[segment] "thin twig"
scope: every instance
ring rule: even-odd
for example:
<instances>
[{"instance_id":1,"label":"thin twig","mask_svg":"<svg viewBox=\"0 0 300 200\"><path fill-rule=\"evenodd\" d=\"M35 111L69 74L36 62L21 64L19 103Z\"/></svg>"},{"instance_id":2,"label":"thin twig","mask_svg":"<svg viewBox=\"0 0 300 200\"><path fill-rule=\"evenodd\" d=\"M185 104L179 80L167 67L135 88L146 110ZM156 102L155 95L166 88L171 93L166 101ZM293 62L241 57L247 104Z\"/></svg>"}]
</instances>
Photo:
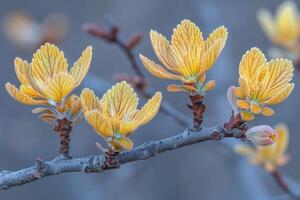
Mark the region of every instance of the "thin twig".
<instances>
[{"instance_id":1,"label":"thin twig","mask_svg":"<svg viewBox=\"0 0 300 200\"><path fill-rule=\"evenodd\" d=\"M279 171L277 170L271 173L278 186L286 193L288 194L294 199L300 200L300 196L297 195L290 189L288 184L284 179L283 174Z\"/></svg>"},{"instance_id":2,"label":"thin twig","mask_svg":"<svg viewBox=\"0 0 300 200\"><path fill-rule=\"evenodd\" d=\"M39 159L36 161L36 165L34 166L16 171L4 171L0 172L0 189L3 190L35 181L47 176L56 175L69 172L88 172L86 173L95 172L100 173L110 168L102 168L106 156L102 155L92 155L92 156L70 159L56 159L46 162ZM121 152L117 157L121 165L130 162L149 159L161 153L173 150L186 146L210 140L220 140L224 138L231 137L240 138L243 133L237 129L229 132L220 126L218 127L204 128L198 131L192 131L188 129L177 135L164 139L152 142L146 143L128 152Z\"/></svg>"},{"instance_id":3,"label":"thin twig","mask_svg":"<svg viewBox=\"0 0 300 200\"><path fill-rule=\"evenodd\" d=\"M115 43L117 45L121 48L126 55L131 64L132 69L133 69L137 76L138 76L143 79L145 79L145 76L139 67L136 60L134 55L132 51L130 50L132 49L127 48L127 46L118 38L116 38Z\"/></svg>"}]
</instances>

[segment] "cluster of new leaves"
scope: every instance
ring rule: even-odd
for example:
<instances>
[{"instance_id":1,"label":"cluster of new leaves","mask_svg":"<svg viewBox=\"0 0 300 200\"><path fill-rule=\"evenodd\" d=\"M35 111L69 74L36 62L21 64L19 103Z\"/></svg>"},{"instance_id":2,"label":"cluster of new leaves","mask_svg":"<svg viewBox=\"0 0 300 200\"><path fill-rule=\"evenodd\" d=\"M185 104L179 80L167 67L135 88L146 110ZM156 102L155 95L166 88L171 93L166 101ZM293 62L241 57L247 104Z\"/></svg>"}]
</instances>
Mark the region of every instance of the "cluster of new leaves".
<instances>
[{"instance_id":1,"label":"cluster of new leaves","mask_svg":"<svg viewBox=\"0 0 300 200\"><path fill-rule=\"evenodd\" d=\"M31 64L19 58L15 58L15 70L18 78L21 84L19 89L10 83L6 83L6 88L9 94L18 102L29 105L41 105L45 107L34 108L33 113L41 113L40 118L47 122L54 125L64 120L69 121L72 126L80 122L83 112L87 121L93 126L97 133L105 138L113 151L119 151L122 147L128 150L132 148L133 144L127 137L137 128L151 120L155 115L159 108L162 96L160 92L156 93L152 99L140 110L137 109L138 99L136 94L131 86L125 82L118 83L114 86L99 100L90 89L84 89L80 97L70 93L80 84L87 73L91 62L92 54L92 47L87 47L80 58L75 62L72 68L68 71L68 65L63 53L56 46L46 43L34 54Z\"/></svg>"}]
</instances>

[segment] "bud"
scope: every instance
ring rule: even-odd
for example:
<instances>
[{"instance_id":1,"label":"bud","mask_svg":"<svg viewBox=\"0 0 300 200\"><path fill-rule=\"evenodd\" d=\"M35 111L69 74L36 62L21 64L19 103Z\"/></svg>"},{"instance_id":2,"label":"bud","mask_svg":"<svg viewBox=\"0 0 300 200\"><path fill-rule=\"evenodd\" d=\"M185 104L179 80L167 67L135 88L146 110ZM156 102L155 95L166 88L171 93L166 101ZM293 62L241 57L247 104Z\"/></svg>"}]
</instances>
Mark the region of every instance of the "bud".
<instances>
[{"instance_id":1,"label":"bud","mask_svg":"<svg viewBox=\"0 0 300 200\"><path fill-rule=\"evenodd\" d=\"M277 137L277 133L276 132L272 127L265 125L260 125L249 129L248 131L247 129L246 136L247 140L248 140L252 141L255 145L259 146L263 146L270 145L274 143Z\"/></svg>"},{"instance_id":2,"label":"bud","mask_svg":"<svg viewBox=\"0 0 300 200\"><path fill-rule=\"evenodd\" d=\"M101 38L109 42L111 42L113 40L112 37L111 32L103 29L103 28L93 23L87 23L83 25L83 30L91 35L96 37Z\"/></svg>"},{"instance_id":3,"label":"bud","mask_svg":"<svg viewBox=\"0 0 300 200\"><path fill-rule=\"evenodd\" d=\"M268 107L263 107L261 110L261 114L265 116L270 116L274 115L275 111L272 109Z\"/></svg>"},{"instance_id":4,"label":"bud","mask_svg":"<svg viewBox=\"0 0 300 200\"><path fill-rule=\"evenodd\" d=\"M248 122L254 120L255 118L254 114L250 113L252 112L246 111L242 111L240 112L241 118L243 121Z\"/></svg>"},{"instance_id":5,"label":"bud","mask_svg":"<svg viewBox=\"0 0 300 200\"><path fill-rule=\"evenodd\" d=\"M207 82L204 86L204 90L207 91L214 89L216 85L216 81L215 80L211 80Z\"/></svg>"},{"instance_id":6,"label":"bud","mask_svg":"<svg viewBox=\"0 0 300 200\"><path fill-rule=\"evenodd\" d=\"M230 86L227 92L227 98L230 105L234 113L234 115L238 114L238 109L236 105L237 98L236 97L234 92L236 88L235 86Z\"/></svg>"},{"instance_id":7,"label":"bud","mask_svg":"<svg viewBox=\"0 0 300 200\"><path fill-rule=\"evenodd\" d=\"M135 34L128 40L126 44L126 48L130 50L131 49L133 49L136 45L140 43L141 40L143 35L141 34L143 33L137 33Z\"/></svg>"}]
</instances>

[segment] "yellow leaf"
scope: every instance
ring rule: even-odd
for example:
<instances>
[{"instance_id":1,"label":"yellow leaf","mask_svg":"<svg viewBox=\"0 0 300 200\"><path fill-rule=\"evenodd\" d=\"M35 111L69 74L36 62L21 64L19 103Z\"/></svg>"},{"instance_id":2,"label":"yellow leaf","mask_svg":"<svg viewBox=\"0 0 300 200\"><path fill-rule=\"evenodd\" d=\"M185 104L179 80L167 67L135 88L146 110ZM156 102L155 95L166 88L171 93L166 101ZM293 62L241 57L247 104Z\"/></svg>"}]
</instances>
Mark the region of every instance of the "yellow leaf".
<instances>
[{"instance_id":1,"label":"yellow leaf","mask_svg":"<svg viewBox=\"0 0 300 200\"><path fill-rule=\"evenodd\" d=\"M219 39L220 41L220 39L225 41L226 42L228 34L227 28L223 26L221 26L217 28L211 33L210 33L209 37L205 40L205 46L204 48L206 52L211 46L213 46Z\"/></svg>"},{"instance_id":2,"label":"yellow leaf","mask_svg":"<svg viewBox=\"0 0 300 200\"><path fill-rule=\"evenodd\" d=\"M245 98L245 94L244 90L240 87L235 87L234 90L234 95L238 98L244 99Z\"/></svg>"},{"instance_id":3,"label":"yellow leaf","mask_svg":"<svg viewBox=\"0 0 300 200\"><path fill-rule=\"evenodd\" d=\"M284 156L285 153L288 145L289 135L289 131L286 125L284 124L278 124L275 128L276 131L278 136L277 135L277 140L275 144L276 146L275 150L274 151L274 159L279 159Z\"/></svg>"},{"instance_id":4,"label":"yellow leaf","mask_svg":"<svg viewBox=\"0 0 300 200\"><path fill-rule=\"evenodd\" d=\"M200 72L202 74L208 71L215 62L217 58L220 54L225 45L227 38L228 33L226 28L223 26L221 26L219 27L213 31L205 42L204 53L202 54L201 63L201 68L202 68Z\"/></svg>"},{"instance_id":5,"label":"yellow leaf","mask_svg":"<svg viewBox=\"0 0 300 200\"><path fill-rule=\"evenodd\" d=\"M160 107L162 96L163 95L159 92L156 92L154 96L149 100L148 101L136 115L134 118L134 121L138 121L139 125L143 125L150 121L157 113Z\"/></svg>"},{"instance_id":6,"label":"yellow leaf","mask_svg":"<svg viewBox=\"0 0 300 200\"><path fill-rule=\"evenodd\" d=\"M108 107L108 109L110 112L110 116L120 116L120 118L123 118L126 114L134 111L137 107L138 103L138 99L137 95L129 84L124 81L120 82L115 85L105 93L100 101L103 105Z\"/></svg>"},{"instance_id":7,"label":"yellow leaf","mask_svg":"<svg viewBox=\"0 0 300 200\"><path fill-rule=\"evenodd\" d=\"M57 118L55 115L51 114L43 114L38 117L43 120L45 122L53 125L55 122Z\"/></svg>"},{"instance_id":8,"label":"yellow leaf","mask_svg":"<svg viewBox=\"0 0 300 200\"><path fill-rule=\"evenodd\" d=\"M263 53L257 48L252 48L244 54L240 63L239 71L240 77L246 81L253 81L253 80L260 71L263 66L266 62L266 59Z\"/></svg>"},{"instance_id":9,"label":"yellow leaf","mask_svg":"<svg viewBox=\"0 0 300 200\"><path fill-rule=\"evenodd\" d=\"M33 109L32 112L32 113L36 114L39 113L44 112L48 114L53 114L54 115L53 111L51 109L43 107L37 107Z\"/></svg>"},{"instance_id":10,"label":"yellow leaf","mask_svg":"<svg viewBox=\"0 0 300 200\"><path fill-rule=\"evenodd\" d=\"M239 87L242 91L242 92L241 97L238 98L242 98L242 99L246 97L250 97L250 89L245 79L241 78L238 79L239 83L240 87ZM238 93L235 94L238 95ZM243 93L244 96L242 96Z\"/></svg>"},{"instance_id":11,"label":"yellow leaf","mask_svg":"<svg viewBox=\"0 0 300 200\"><path fill-rule=\"evenodd\" d=\"M43 95L39 93L33 88L29 85L21 85L20 88L20 92L21 92L28 95L29 96L33 98L43 98Z\"/></svg>"},{"instance_id":12,"label":"yellow leaf","mask_svg":"<svg viewBox=\"0 0 300 200\"><path fill-rule=\"evenodd\" d=\"M215 41L211 47L202 55L201 62L201 67L200 74L202 74L208 71L215 62L218 57L220 54L225 45L226 40L222 39L218 39L220 40Z\"/></svg>"},{"instance_id":13,"label":"yellow leaf","mask_svg":"<svg viewBox=\"0 0 300 200\"><path fill-rule=\"evenodd\" d=\"M262 115L267 116L272 116L274 114L274 110L268 107L262 107L261 112Z\"/></svg>"},{"instance_id":14,"label":"yellow leaf","mask_svg":"<svg viewBox=\"0 0 300 200\"><path fill-rule=\"evenodd\" d=\"M23 104L30 105L47 105L47 102L45 101L39 100L35 100L26 94L23 93L18 90L15 86L10 83L6 83L6 85L5 86L7 91L10 95L13 98L17 101Z\"/></svg>"},{"instance_id":15,"label":"yellow leaf","mask_svg":"<svg viewBox=\"0 0 300 200\"><path fill-rule=\"evenodd\" d=\"M170 92L177 92L186 91L186 88L183 87L183 85L179 85L171 84L167 86L167 90Z\"/></svg>"},{"instance_id":16,"label":"yellow leaf","mask_svg":"<svg viewBox=\"0 0 300 200\"><path fill-rule=\"evenodd\" d=\"M75 81L75 85L76 87L79 85L86 75L89 69L92 57L92 47L90 46L88 46L83 52L81 57L75 62L73 66L70 70L69 75L70 73L73 77Z\"/></svg>"},{"instance_id":17,"label":"yellow leaf","mask_svg":"<svg viewBox=\"0 0 300 200\"><path fill-rule=\"evenodd\" d=\"M263 30L266 34L271 40L274 40L276 36L276 29L275 22L270 12L264 9L262 9L258 11L257 16L259 22Z\"/></svg>"},{"instance_id":18,"label":"yellow leaf","mask_svg":"<svg viewBox=\"0 0 300 200\"><path fill-rule=\"evenodd\" d=\"M65 101L65 105L69 108L71 107L73 103L79 99L79 97L78 96L73 94L74 95L69 96Z\"/></svg>"},{"instance_id":19,"label":"yellow leaf","mask_svg":"<svg viewBox=\"0 0 300 200\"><path fill-rule=\"evenodd\" d=\"M206 79L206 74L205 73L201 75L198 77L200 83L204 84L204 83Z\"/></svg>"},{"instance_id":20,"label":"yellow leaf","mask_svg":"<svg viewBox=\"0 0 300 200\"><path fill-rule=\"evenodd\" d=\"M94 93L93 91L87 88L86 88L82 90L81 95L81 100L84 112L89 111L100 108L100 102L98 98Z\"/></svg>"},{"instance_id":21,"label":"yellow leaf","mask_svg":"<svg viewBox=\"0 0 300 200\"><path fill-rule=\"evenodd\" d=\"M246 100L238 100L237 99L236 104L238 107L238 108L243 109L249 109L250 107L250 103Z\"/></svg>"},{"instance_id":22,"label":"yellow leaf","mask_svg":"<svg viewBox=\"0 0 300 200\"><path fill-rule=\"evenodd\" d=\"M180 71L187 77L194 76L198 74L201 61L202 50L204 45L204 41L203 38L202 33L198 27L194 23L189 20L184 19L173 31L171 42L171 49L173 58Z\"/></svg>"},{"instance_id":23,"label":"yellow leaf","mask_svg":"<svg viewBox=\"0 0 300 200\"><path fill-rule=\"evenodd\" d=\"M291 61L286 59L274 59L276 60L271 60L266 66L266 70L268 71L269 75L270 76L265 77L266 81L265 86L266 87L262 88L264 94L260 97L261 101L267 100L276 95L285 88L292 79L293 75L293 69L294 71L293 65Z\"/></svg>"},{"instance_id":24,"label":"yellow leaf","mask_svg":"<svg viewBox=\"0 0 300 200\"><path fill-rule=\"evenodd\" d=\"M285 1L287 2L282 3L278 9L276 15L276 19L278 35L282 37L283 40L289 42L293 42L297 40L298 36L298 32L299 18L297 10L295 3L290 1Z\"/></svg>"},{"instance_id":25,"label":"yellow leaf","mask_svg":"<svg viewBox=\"0 0 300 200\"><path fill-rule=\"evenodd\" d=\"M251 112L254 114L259 114L261 111L261 107L258 105L252 103L250 107Z\"/></svg>"},{"instance_id":26,"label":"yellow leaf","mask_svg":"<svg viewBox=\"0 0 300 200\"><path fill-rule=\"evenodd\" d=\"M165 66L171 70L176 70L176 67L172 59L170 51L170 45L168 40L161 34L155 31L151 30L150 33L150 37L152 45L152 46L157 57L164 66Z\"/></svg>"},{"instance_id":27,"label":"yellow leaf","mask_svg":"<svg viewBox=\"0 0 300 200\"><path fill-rule=\"evenodd\" d=\"M20 83L25 85L29 84L29 82L26 76L26 68L30 67L29 63L27 61L23 61L22 59L17 57L14 61L15 70L17 77L20 82Z\"/></svg>"},{"instance_id":28,"label":"yellow leaf","mask_svg":"<svg viewBox=\"0 0 300 200\"><path fill-rule=\"evenodd\" d=\"M109 137L113 136L113 131L112 126L109 120L102 114L97 110L93 110L85 113L84 114L87 121L95 130L98 134L104 137Z\"/></svg>"},{"instance_id":29,"label":"yellow leaf","mask_svg":"<svg viewBox=\"0 0 300 200\"><path fill-rule=\"evenodd\" d=\"M207 91L214 89L216 86L216 81L215 80L211 80L207 82L203 87L204 90Z\"/></svg>"},{"instance_id":30,"label":"yellow leaf","mask_svg":"<svg viewBox=\"0 0 300 200\"><path fill-rule=\"evenodd\" d=\"M137 121L127 120L121 120L119 121L117 127L118 125L119 130L118 130L120 134L128 136L129 135L137 129L140 125ZM132 115L134 115L133 113Z\"/></svg>"},{"instance_id":31,"label":"yellow leaf","mask_svg":"<svg viewBox=\"0 0 300 200\"><path fill-rule=\"evenodd\" d=\"M44 97L43 92L41 91L39 83L44 82L44 81L40 79L36 79L34 76L32 68L32 64L31 63L30 67L26 68L26 76L29 82L29 84L33 89L34 90L39 94Z\"/></svg>"},{"instance_id":32,"label":"yellow leaf","mask_svg":"<svg viewBox=\"0 0 300 200\"><path fill-rule=\"evenodd\" d=\"M251 121L255 118L254 115L246 111L242 111L241 114L240 112L242 120L247 121Z\"/></svg>"},{"instance_id":33,"label":"yellow leaf","mask_svg":"<svg viewBox=\"0 0 300 200\"><path fill-rule=\"evenodd\" d=\"M64 57L64 53L61 51L54 45L47 43L46 44L41 46L41 47L33 56L31 68L32 68L32 73L35 79L45 81L49 78L51 78L56 74L62 73L63 72L67 72L67 69L68 65L66 60Z\"/></svg>"},{"instance_id":34,"label":"yellow leaf","mask_svg":"<svg viewBox=\"0 0 300 200\"><path fill-rule=\"evenodd\" d=\"M294 87L294 83L289 83L291 84L287 84L285 88L284 88L276 94L269 100L265 103L272 104L270 105L274 104L278 104L285 100L291 93L293 91Z\"/></svg>"},{"instance_id":35,"label":"yellow leaf","mask_svg":"<svg viewBox=\"0 0 300 200\"><path fill-rule=\"evenodd\" d=\"M169 72L162 67L146 57L141 54L140 53L140 58L143 64L148 71L155 76L159 78L171 79L175 79L180 80L180 77Z\"/></svg>"},{"instance_id":36,"label":"yellow leaf","mask_svg":"<svg viewBox=\"0 0 300 200\"><path fill-rule=\"evenodd\" d=\"M72 76L66 73L61 73L53 76L53 78L50 78L44 83L41 82L39 85L42 92L46 97L48 100L53 101L57 103L59 103L65 100L65 97L69 95L75 88L75 85L74 80Z\"/></svg>"},{"instance_id":37,"label":"yellow leaf","mask_svg":"<svg viewBox=\"0 0 300 200\"><path fill-rule=\"evenodd\" d=\"M72 101L69 105L69 109L72 117L77 115L81 110L81 101L79 97L75 95L74 96Z\"/></svg>"}]
</instances>

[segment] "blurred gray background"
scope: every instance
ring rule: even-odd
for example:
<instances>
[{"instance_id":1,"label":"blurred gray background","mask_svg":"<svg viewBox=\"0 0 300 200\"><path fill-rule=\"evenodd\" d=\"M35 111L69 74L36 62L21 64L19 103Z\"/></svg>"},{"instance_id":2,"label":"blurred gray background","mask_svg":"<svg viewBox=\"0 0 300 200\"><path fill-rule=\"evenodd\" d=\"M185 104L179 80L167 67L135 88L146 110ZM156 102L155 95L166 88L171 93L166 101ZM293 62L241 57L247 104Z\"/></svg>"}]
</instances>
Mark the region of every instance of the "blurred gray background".
<instances>
[{"instance_id":1,"label":"blurred gray background","mask_svg":"<svg viewBox=\"0 0 300 200\"><path fill-rule=\"evenodd\" d=\"M229 86L237 83L238 65L244 52L254 46L258 47L266 53L271 44L258 25L256 18L256 11L263 7L274 10L282 1L272 0L241 1L237 0L218 1L204 0L150 0L103 0L69 1L53 0L49 1L33 0L2 0L0 8L0 21L10 10L21 9L30 13L39 22L52 12L62 12L69 18L71 29L63 42L58 45L64 52L70 66L79 57L83 49L90 44L94 47L91 69L85 81L77 91L77 95L84 86L100 92L109 87L113 83L112 74L121 72L132 73L125 55L117 47L94 38L82 31L82 24L88 22L105 23L105 17L109 14L122 28L122 38L127 39L133 32L145 32L144 39L135 50L135 54L142 53L155 59L148 35L149 29L155 29L170 38L172 29L185 17L198 24L206 37L212 30L220 25L225 25L230 33L227 43L217 62L209 73L208 78L217 80L217 87L206 95L207 110L204 125L209 126L225 123L230 114L230 107L226 100L226 91ZM28 199L47 200L59 199L86 200L114 199L131 200L160 200L171 199L175 200L216 199L286 199L270 176L258 167L250 166L245 159L234 154L228 146L236 141L229 140L226 144L218 142L206 142L163 154L149 160L125 164L120 169L97 174L72 173L49 177L29 184L0 192L0 200ZM31 166L37 157L47 160L54 158L58 152L58 138L49 125L40 121L31 111L32 107L22 105L14 101L5 91L4 84L9 81L18 84L13 67L13 61L16 56L30 60L33 53L21 51L14 47L1 31L0 40L0 111L0 170L15 170ZM300 107L299 73L296 71L294 80L296 87L291 96L283 103L275 107L276 115L269 118L259 117L252 124L265 124L274 125L280 122L286 123L290 129L290 143L288 151L292 159L283 169L286 174L300 182L299 135L298 131L299 121L298 114ZM132 135L135 145L139 145L146 141L156 140L180 133L184 129L171 119L160 113L152 122L141 128ZM72 157L77 157L100 153L94 142L103 142L84 121L72 131L71 151ZM152 87L163 92L165 101L169 102L187 116L191 115L185 105L189 100L184 93L167 93L166 86L171 82L155 78L143 69L152 83Z\"/></svg>"}]
</instances>

